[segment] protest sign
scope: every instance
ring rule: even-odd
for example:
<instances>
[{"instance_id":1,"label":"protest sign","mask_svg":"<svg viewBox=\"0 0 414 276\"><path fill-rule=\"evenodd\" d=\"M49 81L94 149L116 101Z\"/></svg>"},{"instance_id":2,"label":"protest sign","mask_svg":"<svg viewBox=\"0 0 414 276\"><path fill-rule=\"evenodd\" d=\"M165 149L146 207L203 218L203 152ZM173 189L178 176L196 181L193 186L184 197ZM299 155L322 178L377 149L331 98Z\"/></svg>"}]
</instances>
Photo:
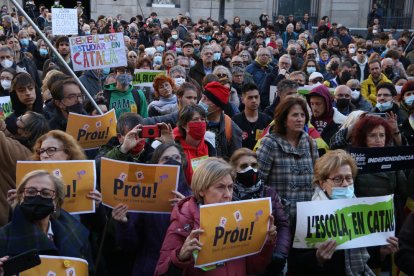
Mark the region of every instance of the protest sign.
<instances>
[{"instance_id":1,"label":"protest sign","mask_svg":"<svg viewBox=\"0 0 414 276\"><path fill-rule=\"evenodd\" d=\"M88 276L88 262L83 259L71 257L52 256L46 255L40 255L41 264L18 274L21 276L44 275L47 276Z\"/></svg>"},{"instance_id":2,"label":"protest sign","mask_svg":"<svg viewBox=\"0 0 414 276\"><path fill-rule=\"evenodd\" d=\"M196 267L203 267L217 263L239 258L257 253L261 251L266 240L269 223L269 217L271 213L271 202L270 198L256 199L216 204L200 205L200 228L205 231L200 236L200 241L203 245L202 250L198 252L195 264Z\"/></svg>"},{"instance_id":3,"label":"protest sign","mask_svg":"<svg viewBox=\"0 0 414 276\"><path fill-rule=\"evenodd\" d=\"M315 248L320 244L330 239L336 241L337 245L337 249L347 249L374 246L387 244L387 238L395 235L395 225L393 201L393 194L387 196L345 199L315 201L303 202L297 202L297 220L296 231L293 246L295 248Z\"/></svg>"},{"instance_id":4,"label":"protest sign","mask_svg":"<svg viewBox=\"0 0 414 276\"><path fill-rule=\"evenodd\" d=\"M161 75L159 74L165 75L166 73L165 71L161 70L153 70L139 69L135 69L133 78L132 83L132 85L137 86L148 87L152 87L153 85L153 81L157 75Z\"/></svg>"},{"instance_id":5,"label":"protest sign","mask_svg":"<svg viewBox=\"0 0 414 276\"><path fill-rule=\"evenodd\" d=\"M0 119L4 119L5 118L11 114L13 113L13 111L10 96L2 96L4 97L0 97Z\"/></svg>"},{"instance_id":6,"label":"protest sign","mask_svg":"<svg viewBox=\"0 0 414 276\"><path fill-rule=\"evenodd\" d=\"M271 85L269 89L269 101L270 105L272 104L274 100L277 96L277 86Z\"/></svg>"},{"instance_id":7,"label":"protest sign","mask_svg":"<svg viewBox=\"0 0 414 276\"><path fill-rule=\"evenodd\" d=\"M103 203L112 208L116 207L120 203L128 205L128 211L132 212L151 213L171 213L172 207L168 200L174 197L172 191L177 189L179 170L179 166L167 165L143 164L126 162L103 158L101 160L101 184Z\"/></svg>"},{"instance_id":8,"label":"protest sign","mask_svg":"<svg viewBox=\"0 0 414 276\"><path fill-rule=\"evenodd\" d=\"M52 8L52 33L54 36L63 35L78 35L78 20L77 11L76 9L58 8Z\"/></svg>"},{"instance_id":9,"label":"protest sign","mask_svg":"<svg viewBox=\"0 0 414 276\"><path fill-rule=\"evenodd\" d=\"M123 66L127 66L127 60L125 50L124 38L122 33L114 33L112 34L105 34L70 37L69 39L74 72L75 71L79 71L96 69Z\"/></svg>"},{"instance_id":10,"label":"protest sign","mask_svg":"<svg viewBox=\"0 0 414 276\"><path fill-rule=\"evenodd\" d=\"M116 125L117 123L116 118L115 111L116 110L112 109L105 114L94 116L84 115L73 113L69 113L68 121L67 125L66 132L70 135L85 149L97 148L98 147L106 144L112 137L116 136Z\"/></svg>"},{"instance_id":11,"label":"protest sign","mask_svg":"<svg viewBox=\"0 0 414 276\"><path fill-rule=\"evenodd\" d=\"M357 164L359 174L375 173L376 172L393 171L406 169L410 169L414 168L414 146L400 146L398 147L391 147L359 148L350 148L349 152L355 160Z\"/></svg>"},{"instance_id":12,"label":"protest sign","mask_svg":"<svg viewBox=\"0 0 414 276\"><path fill-rule=\"evenodd\" d=\"M89 192L95 189L96 178L95 177L95 160L77 160L75 161L18 161L16 171L16 183L19 185L23 177L28 173L35 170L45 170L61 179L65 186L64 188L65 196L63 207L64 210L72 214L93 213L95 212L95 204L94 200L89 199L86 197Z\"/></svg>"}]
</instances>

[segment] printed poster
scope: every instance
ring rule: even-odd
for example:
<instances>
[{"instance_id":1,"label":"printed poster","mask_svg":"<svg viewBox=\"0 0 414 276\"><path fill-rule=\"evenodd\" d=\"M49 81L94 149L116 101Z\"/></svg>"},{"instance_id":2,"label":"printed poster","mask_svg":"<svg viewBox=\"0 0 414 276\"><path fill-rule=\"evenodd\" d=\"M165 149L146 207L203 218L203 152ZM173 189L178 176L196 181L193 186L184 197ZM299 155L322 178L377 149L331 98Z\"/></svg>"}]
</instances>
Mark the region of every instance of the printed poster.
<instances>
[{"instance_id":1,"label":"printed poster","mask_svg":"<svg viewBox=\"0 0 414 276\"><path fill-rule=\"evenodd\" d=\"M19 273L20 276L30 276L34 275L51 276L88 276L88 262L83 259L71 257L65 257L44 255L40 255L41 264L23 272Z\"/></svg>"},{"instance_id":2,"label":"printed poster","mask_svg":"<svg viewBox=\"0 0 414 276\"><path fill-rule=\"evenodd\" d=\"M144 164L119 161L106 158L101 158L101 190L104 204L112 208L116 207L120 203L128 205L128 211L132 212L147 213L171 213L172 207L168 200L174 198L172 191L177 189L179 174L179 167L172 165Z\"/></svg>"},{"instance_id":3,"label":"printed poster","mask_svg":"<svg viewBox=\"0 0 414 276\"><path fill-rule=\"evenodd\" d=\"M316 248L320 244L330 239L336 241L337 245L337 249L348 249L381 245L387 244L386 239L395 235L395 221L394 214L393 195L386 196L345 199L300 202L297 203L297 223L295 236L293 246L295 248Z\"/></svg>"},{"instance_id":4,"label":"printed poster","mask_svg":"<svg viewBox=\"0 0 414 276\"><path fill-rule=\"evenodd\" d=\"M76 161L18 161L16 171L16 186L19 185L24 176L28 173L35 170L45 170L49 172L62 180L65 185L64 191L66 196L62 208L66 211L72 214L95 213L95 201L87 198L86 195L96 187L95 168L95 160L78 160Z\"/></svg>"},{"instance_id":5,"label":"printed poster","mask_svg":"<svg viewBox=\"0 0 414 276\"><path fill-rule=\"evenodd\" d=\"M88 149L97 148L101 146L106 144L109 140L117 134L116 129L117 120L116 119L115 111L116 110L112 109L106 113L102 115L98 115L94 116L84 115L73 113L69 113L68 121L66 131L68 134L75 138L75 139L84 149Z\"/></svg>"},{"instance_id":6,"label":"printed poster","mask_svg":"<svg viewBox=\"0 0 414 276\"><path fill-rule=\"evenodd\" d=\"M266 241L269 224L269 217L271 213L271 198L256 199L233 202L203 205L200 206L200 228L205 231L200 236L200 241L203 245L202 250L198 254L195 265L197 267L202 267L218 263L240 258L257 253L261 251Z\"/></svg>"}]
</instances>

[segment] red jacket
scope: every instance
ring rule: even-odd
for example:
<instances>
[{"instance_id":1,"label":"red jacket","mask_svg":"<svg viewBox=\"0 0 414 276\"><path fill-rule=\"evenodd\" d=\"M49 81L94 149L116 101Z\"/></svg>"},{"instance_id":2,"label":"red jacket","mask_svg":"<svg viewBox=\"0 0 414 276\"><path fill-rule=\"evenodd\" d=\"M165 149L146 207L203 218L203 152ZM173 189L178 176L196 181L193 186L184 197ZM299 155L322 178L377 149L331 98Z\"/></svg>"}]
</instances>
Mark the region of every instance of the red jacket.
<instances>
[{"instance_id":1,"label":"red jacket","mask_svg":"<svg viewBox=\"0 0 414 276\"><path fill-rule=\"evenodd\" d=\"M198 205L194 197L191 196L179 202L174 208L171 215L171 222L169 227L161 249L160 255L154 275L166 275L171 265L182 270L182 275L204 275L208 276L215 275L244 275L258 273L264 270L271 259L274 243L267 242L260 253L242 258L225 262L225 265L209 271L203 271L194 267L194 262L193 258L186 262L181 262L177 257L185 240L191 231L200 227L200 213Z\"/></svg>"}]
</instances>

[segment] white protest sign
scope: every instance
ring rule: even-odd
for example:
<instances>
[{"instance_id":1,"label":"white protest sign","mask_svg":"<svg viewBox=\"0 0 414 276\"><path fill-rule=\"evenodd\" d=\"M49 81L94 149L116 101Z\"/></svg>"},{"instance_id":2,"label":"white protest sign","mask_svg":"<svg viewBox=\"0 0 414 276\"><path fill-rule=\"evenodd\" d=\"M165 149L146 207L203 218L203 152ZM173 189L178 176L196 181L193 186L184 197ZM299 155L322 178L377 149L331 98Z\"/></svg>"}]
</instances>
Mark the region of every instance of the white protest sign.
<instances>
[{"instance_id":1,"label":"white protest sign","mask_svg":"<svg viewBox=\"0 0 414 276\"><path fill-rule=\"evenodd\" d=\"M299 202L297 204L297 223L293 246L295 248L316 248L319 244L331 239L336 241L337 245L337 249L347 249L374 246L387 244L387 238L395 235L395 221L394 214L393 195L386 196L345 199Z\"/></svg>"},{"instance_id":2,"label":"white protest sign","mask_svg":"<svg viewBox=\"0 0 414 276\"><path fill-rule=\"evenodd\" d=\"M77 11L76 9L56 8L52 8L52 34L56 36L57 35L77 35L78 33L78 20Z\"/></svg>"},{"instance_id":3,"label":"white protest sign","mask_svg":"<svg viewBox=\"0 0 414 276\"><path fill-rule=\"evenodd\" d=\"M271 85L269 91L269 101L270 105L272 104L274 100L277 96L277 86L275 86Z\"/></svg>"},{"instance_id":4,"label":"white protest sign","mask_svg":"<svg viewBox=\"0 0 414 276\"><path fill-rule=\"evenodd\" d=\"M69 38L72 59L74 71L79 71L114 67L127 66L127 61L125 49L124 38L122 33L116 33L112 34L104 34L83 36L73 37Z\"/></svg>"}]
</instances>

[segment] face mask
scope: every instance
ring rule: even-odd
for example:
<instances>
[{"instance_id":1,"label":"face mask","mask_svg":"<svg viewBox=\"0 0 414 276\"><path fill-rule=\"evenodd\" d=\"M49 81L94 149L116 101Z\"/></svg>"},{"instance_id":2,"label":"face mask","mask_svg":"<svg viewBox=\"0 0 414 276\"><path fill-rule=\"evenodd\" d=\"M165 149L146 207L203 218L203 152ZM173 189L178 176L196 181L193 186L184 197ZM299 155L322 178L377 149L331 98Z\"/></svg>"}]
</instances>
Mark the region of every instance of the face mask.
<instances>
[{"instance_id":1,"label":"face mask","mask_svg":"<svg viewBox=\"0 0 414 276\"><path fill-rule=\"evenodd\" d=\"M381 103L377 103L376 106L379 110L379 111L383 112L392 108L392 105L393 107L392 101L387 101L389 102Z\"/></svg>"},{"instance_id":2,"label":"face mask","mask_svg":"<svg viewBox=\"0 0 414 276\"><path fill-rule=\"evenodd\" d=\"M167 42L166 45L167 48L170 48L171 47L171 43Z\"/></svg>"},{"instance_id":3,"label":"face mask","mask_svg":"<svg viewBox=\"0 0 414 276\"><path fill-rule=\"evenodd\" d=\"M357 100L358 99L360 95L360 91L356 90L353 90L351 93L351 97L353 100Z\"/></svg>"},{"instance_id":4,"label":"face mask","mask_svg":"<svg viewBox=\"0 0 414 276\"><path fill-rule=\"evenodd\" d=\"M145 145L145 140L142 141L135 146L130 152L134 155L135 155L139 153L144 149Z\"/></svg>"},{"instance_id":5,"label":"face mask","mask_svg":"<svg viewBox=\"0 0 414 276\"><path fill-rule=\"evenodd\" d=\"M207 115L209 107L206 103L205 103L201 101L199 101L198 105L204 109Z\"/></svg>"},{"instance_id":6,"label":"face mask","mask_svg":"<svg viewBox=\"0 0 414 276\"><path fill-rule=\"evenodd\" d=\"M102 74L105 76L109 75L110 71L110 68L103 68L102 70Z\"/></svg>"},{"instance_id":7,"label":"face mask","mask_svg":"<svg viewBox=\"0 0 414 276\"><path fill-rule=\"evenodd\" d=\"M176 48L176 53L182 53L182 48Z\"/></svg>"},{"instance_id":8,"label":"face mask","mask_svg":"<svg viewBox=\"0 0 414 276\"><path fill-rule=\"evenodd\" d=\"M2 86L4 90L6 90L10 89L11 85L11 81L9 80L2 80L1 82L1 86Z\"/></svg>"},{"instance_id":9,"label":"face mask","mask_svg":"<svg viewBox=\"0 0 414 276\"><path fill-rule=\"evenodd\" d=\"M82 114L85 113L82 111L84 111L82 103L78 103L70 106L66 106L65 112L66 111L68 113L73 112L71 113Z\"/></svg>"},{"instance_id":10,"label":"face mask","mask_svg":"<svg viewBox=\"0 0 414 276\"><path fill-rule=\"evenodd\" d=\"M339 108L347 108L345 107L349 106L350 100L348 99L337 99L336 102L336 106Z\"/></svg>"},{"instance_id":11,"label":"face mask","mask_svg":"<svg viewBox=\"0 0 414 276\"><path fill-rule=\"evenodd\" d=\"M347 71L346 71L342 73L340 78L342 83L345 83L343 84L347 83L347 81L351 79L351 73Z\"/></svg>"},{"instance_id":12,"label":"face mask","mask_svg":"<svg viewBox=\"0 0 414 276\"><path fill-rule=\"evenodd\" d=\"M265 45L268 45L270 42L270 38L269 37L265 39Z\"/></svg>"},{"instance_id":13,"label":"face mask","mask_svg":"<svg viewBox=\"0 0 414 276\"><path fill-rule=\"evenodd\" d=\"M195 122L191 121L187 123L188 133L188 135L192 137L193 139L198 140L198 141L203 139L206 131L206 122Z\"/></svg>"},{"instance_id":14,"label":"face mask","mask_svg":"<svg viewBox=\"0 0 414 276\"><path fill-rule=\"evenodd\" d=\"M55 2L55 5L59 5L59 2Z\"/></svg>"},{"instance_id":15,"label":"face mask","mask_svg":"<svg viewBox=\"0 0 414 276\"><path fill-rule=\"evenodd\" d=\"M175 35L172 35L172 38L176 40L178 39L178 35L177 34L173 34Z\"/></svg>"},{"instance_id":16,"label":"face mask","mask_svg":"<svg viewBox=\"0 0 414 276\"><path fill-rule=\"evenodd\" d=\"M154 64L159 65L162 63L162 57L160 56L155 56L154 59Z\"/></svg>"},{"instance_id":17,"label":"face mask","mask_svg":"<svg viewBox=\"0 0 414 276\"><path fill-rule=\"evenodd\" d=\"M39 49L39 54L42 56L47 56L48 52L48 50L44 48L40 48L42 49Z\"/></svg>"},{"instance_id":18,"label":"face mask","mask_svg":"<svg viewBox=\"0 0 414 276\"><path fill-rule=\"evenodd\" d=\"M257 183L258 181L258 173L257 169L254 169L250 166L240 172L237 173L236 179L237 183L239 183L245 187L251 187Z\"/></svg>"},{"instance_id":19,"label":"face mask","mask_svg":"<svg viewBox=\"0 0 414 276\"><path fill-rule=\"evenodd\" d=\"M331 199L346 199L353 198L354 196L354 185L350 185L346 187L334 187L332 188L332 192Z\"/></svg>"},{"instance_id":20,"label":"face mask","mask_svg":"<svg viewBox=\"0 0 414 276\"><path fill-rule=\"evenodd\" d=\"M55 209L52 198L44 198L39 195L35 195L37 196L29 197L25 197L23 202L20 205L21 210L25 217L31 221L37 221L43 219L54 212Z\"/></svg>"},{"instance_id":21,"label":"face mask","mask_svg":"<svg viewBox=\"0 0 414 276\"><path fill-rule=\"evenodd\" d=\"M393 68L391 67L386 67L384 71L387 76L389 76L393 74Z\"/></svg>"},{"instance_id":22,"label":"face mask","mask_svg":"<svg viewBox=\"0 0 414 276\"><path fill-rule=\"evenodd\" d=\"M207 42L208 40L208 43L211 39L212 38L211 35L207 35L205 38Z\"/></svg>"},{"instance_id":23,"label":"face mask","mask_svg":"<svg viewBox=\"0 0 414 276\"><path fill-rule=\"evenodd\" d=\"M191 59L190 62L190 67L196 66L194 65L196 64L195 60Z\"/></svg>"},{"instance_id":24,"label":"face mask","mask_svg":"<svg viewBox=\"0 0 414 276\"><path fill-rule=\"evenodd\" d=\"M214 59L215 61L219 61L221 58L221 53L214 53Z\"/></svg>"},{"instance_id":25,"label":"face mask","mask_svg":"<svg viewBox=\"0 0 414 276\"><path fill-rule=\"evenodd\" d=\"M372 49L372 45L366 45L367 50L371 50Z\"/></svg>"},{"instance_id":26,"label":"face mask","mask_svg":"<svg viewBox=\"0 0 414 276\"><path fill-rule=\"evenodd\" d=\"M404 101L407 106L411 106L413 104L414 100L414 95L409 96L407 99L404 100Z\"/></svg>"},{"instance_id":27,"label":"face mask","mask_svg":"<svg viewBox=\"0 0 414 276\"><path fill-rule=\"evenodd\" d=\"M158 52L163 52L164 51L164 47L162 46L157 46L156 49Z\"/></svg>"},{"instance_id":28,"label":"face mask","mask_svg":"<svg viewBox=\"0 0 414 276\"><path fill-rule=\"evenodd\" d=\"M0 64L1 64L3 68L8 68L12 67L12 66L14 62L8 59L4 59Z\"/></svg>"},{"instance_id":29,"label":"face mask","mask_svg":"<svg viewBox=\"0 0 414 276\"><path fill-rule=\"evenodd\" d=\"M244 31L246 35L247 34L250 34L251 33L251 29L249 27L245 27Z\"/></svg>"},{"instance_id":30,"label":"face mask","mask_svg":"<svg viewBox=\"0 0 414 276\"><path fill-rule=\"evenodd\" d=\"M308 74L313 74L311 73L316 72L316 67L307 67L306 69Z\"/></svg>"},{"instance_id":31,"label":"face mask","mask_svg":"<svg viewBox=\"0 0 414 276\"><path fill-rule=\"evenodd\" d=\"M354 49L356 48L349 48L349 52L350 54L354 54L356 50Z\"/></svg>"},{"instance_id":32,"label":"face mask","mask_svg":"<svg viewBox=\"0 0 414 276\"><path fill-rule=\"evenodd\" d=\"M374 30L372 31L373 33L374 34L378 33L378 30Z\"/></svg>"},{"instance_id":33,"label":"face mask","mask_svg":"<svg viewBox=\"0 0 414 276\"><path fill-rule=\"evenodd\" d=\"M180 77L178 78L174 78L174 79L176 86L181 86L185 81L185 79Z\"/></svg>"},{"instance_id":34,"label":"face mask","mask_svg":"<svg viewBox=\"0 0 414 276\"><path fill-rule=\"evenodd\" d=\"M194 48L194 53L197 55L199 55L200 51L200 49L198 48Z\"/></svg>"},{"instance_id":35,"label":"face mask","mask_svg":"<svg viewBox=\"0 0 414 276\"><path fill-rule=\"evenodd\" d=\"M85 33L84 31L85 35L90 35L92 33L89 31L85 31Z\"/></svg>"},{"instance_id":36,"label":"face mask","mask_svg":"<svg viewBox=\"0 0 414 276\"><path fill-rule=\"evenodd\" d=\"M23 47L27 47L29 44L29 39L25 38L23 39L21 39L20 42Z\"/></svg>"}]
</instances>

